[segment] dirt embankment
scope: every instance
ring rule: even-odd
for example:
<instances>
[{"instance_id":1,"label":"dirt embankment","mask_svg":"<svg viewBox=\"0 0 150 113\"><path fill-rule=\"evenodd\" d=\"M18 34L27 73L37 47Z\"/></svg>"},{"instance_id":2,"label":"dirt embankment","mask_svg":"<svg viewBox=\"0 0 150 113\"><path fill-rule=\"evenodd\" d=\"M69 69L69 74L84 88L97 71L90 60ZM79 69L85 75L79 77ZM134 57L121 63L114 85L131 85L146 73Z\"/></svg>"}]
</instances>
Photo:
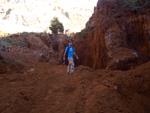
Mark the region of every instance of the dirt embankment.
<instances>
[{"instance_id":1,"label":"dirt embankment","mask_svg":"<svg viewBox=\"0 0 150 113\"><path fill-rule=\"evenodd\" d=\"M84 33L78 34L74 37L74 45L77 54L80 58L79 61L75 60L75 65L79 67L75 67L75 75L66 75L67 65L60 65L67 42L67 38L62 35L36 34L32 34L28 36L19 36L13 35L7 38L7 45L24 45L24 47L19 46L15 47L8 47L7 51L0 51L0 113L75 113L149 113L150 109L150 62L148 62L150 56L148 52L150 51L149 35L149 12L148 8L149 4L141 5L144 9L143 13L141 8L135 8L136 5L124 1L120 2L117 0L99 0L97 7L93 16L87 24L86 32L83 30ZM126 7L124 7L124 3L128 3ZM22 42L26 41L25 46ZM130 4L134 6L129 8ZM103 69L101 70L93 70L95 69ZM5 39L1 41L5 42ZM88 66L93 68L86 67ZM127 71L120 71L125 70Z\"/></svg>"},{"instance_id":2,"label":"dirt embankment","mask_svg":"<svg viewBox=\"0 0 150 113\"><path fill-rule=\"evenodd\" d=\"M5 57L5 53L11 54L17 56L27 59L41 61L45 62L49 62L62 63L63 56L65 49L65 48L68 44L68 42L69 38L64 34L55 34L37 33L28 33L24 32L20 34L14 34L6 37L0 38L0 50L3 50L5 46L4 55L2 51L1 54L1 55Z\"/></svg>"},{"instance_id":3,"label":"dirt embankment","mask_svg":"<svg viewBox=\"0 0 150 113\"><path fill-rule=\"evenodd\" d=\"M138 1L130 0L121 0L123 1L117 0L99 0L97 5L92 16L89 20L86 25L86 27L82 32L77 34L74 38L75 46L77 54L81 57L79 62L75 61L79 64L83 64L87 66L89 66L95 69L101 69L105 68L115 70L113 69L124 70L128 70L133 67L140 65L148 61L150 57L150 38L149 40L150 34L150 13L149 9L150 5L149 2L147 2L143 0L136 0Z\"/></svg>"},{"instance_id":4,"label":"dirt embankment","mask_svg":"<svg viewBox=\"0 0 150 113\"><path fill-rule=\"evenodd\" d=\"M16 64L14 64L13 69L8 63L6 66L6 71L0 74L0 112L3 113L50 113L122 113L149 113L150 109L150 62L144 64L131 70L127 71L119 71L97 70L97 71L85 66L80 66L75 68L76 75L66 75L67 65L54 65L48 62L47 63L35 61L27 60L17 57L11 56L24 66L24 68L21 68L19 72ZM5 62L1 60L1 58L0 61Z\"/></svg>"}]
</instances>

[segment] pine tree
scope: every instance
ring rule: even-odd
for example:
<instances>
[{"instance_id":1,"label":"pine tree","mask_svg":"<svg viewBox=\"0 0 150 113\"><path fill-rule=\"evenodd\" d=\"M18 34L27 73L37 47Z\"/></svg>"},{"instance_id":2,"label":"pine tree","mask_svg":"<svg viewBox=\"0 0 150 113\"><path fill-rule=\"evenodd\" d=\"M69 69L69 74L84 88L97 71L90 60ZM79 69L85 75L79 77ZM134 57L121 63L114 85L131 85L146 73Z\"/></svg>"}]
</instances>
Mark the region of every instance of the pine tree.
<instances>
[{"instance_id":1,"label":"pine tree","mask_svg":"<svg viewBox=\"0 0 150 113\"><path fill-rule=\"evenodd\" d=\"M51 24L49 28L52 32L54 34L63 33L64 32L64 28L62 23L60 22L59 21L57 17L55 17L51 20Z\"/></svg>"}]
</instances>

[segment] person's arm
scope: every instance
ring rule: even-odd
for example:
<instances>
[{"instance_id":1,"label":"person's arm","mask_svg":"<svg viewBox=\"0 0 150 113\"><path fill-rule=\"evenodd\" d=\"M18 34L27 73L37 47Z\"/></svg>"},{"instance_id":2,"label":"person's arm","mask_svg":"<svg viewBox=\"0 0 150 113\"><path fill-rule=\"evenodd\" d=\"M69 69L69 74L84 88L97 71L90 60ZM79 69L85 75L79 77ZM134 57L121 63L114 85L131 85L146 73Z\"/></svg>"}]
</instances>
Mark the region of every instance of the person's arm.
<instances>
[{"instance_id":1,"label":"person's arm","mask_svg":"<svg viewBox=\"0 0 150 113\"><path fill-rule=\"evenodd\" d=\"M65 56L67 51L65 49L65 51L64 55L63 60L65 60Z\"/></svg>"},{"instance_id":2,"label":"person's arm","mask_svg":"<svg viewBox=\"0 0 150 113\"><path fill-rule=\"evenodd\" d=\"M79 59L75 52L76 51L73 52L77 59Z\"/></svg>"}]
</instances>

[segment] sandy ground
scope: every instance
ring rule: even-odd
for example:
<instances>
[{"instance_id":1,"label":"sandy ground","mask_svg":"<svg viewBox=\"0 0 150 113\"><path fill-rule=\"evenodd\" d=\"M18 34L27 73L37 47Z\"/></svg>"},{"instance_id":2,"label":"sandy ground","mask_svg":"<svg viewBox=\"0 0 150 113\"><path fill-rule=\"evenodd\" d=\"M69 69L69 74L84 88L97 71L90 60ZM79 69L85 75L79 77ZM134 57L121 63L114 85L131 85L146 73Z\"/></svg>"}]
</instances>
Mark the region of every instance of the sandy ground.
<instances>
[{"instance_id":1,"label":"sandy ground","mask_svg":"<svg viewBox=\"0 0 150 113\"><path fill-rule=\"evenodd\" d=\"M121 113L150 113L150 62L149 62L138 67L132 69L128 71L121 71L99 70L94 70L88 67L80 65L80 66L75 68L75 75L66 75L66 71L67 67L66 65L52 65L54 64L27 60L15 57L15 58L24 65L20 68L15 65L7 65L6 72L0 75L0 113ZM2 66L0 69L2 72Z\"/></svg>"}]
</instances>

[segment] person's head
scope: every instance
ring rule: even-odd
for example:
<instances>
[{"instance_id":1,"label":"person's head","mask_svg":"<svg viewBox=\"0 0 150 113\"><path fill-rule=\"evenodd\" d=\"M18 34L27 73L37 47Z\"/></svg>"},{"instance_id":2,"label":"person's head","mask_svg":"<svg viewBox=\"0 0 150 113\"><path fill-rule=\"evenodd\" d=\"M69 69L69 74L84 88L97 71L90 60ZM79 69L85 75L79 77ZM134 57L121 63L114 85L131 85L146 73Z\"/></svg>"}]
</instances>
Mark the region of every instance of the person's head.
<instances>
[{"instance_id":1,"label":"person's head","mask_svg":"<svg viewBox=\"0 0 150 113\"><path fill-rule=\"evenodd\" d=\"M70 39L69 44L69 46L72 46L72 41Z\"/></svg>"},{"instance_id":2,"label":"person's head","mask_svg":"<svg viewBox=\"0 0 150 113\"><path fill-rule=\"evenodd\" d=\"M148 39L150 42L150 36L149 34Z\"/></svg>"}]
</instances>

